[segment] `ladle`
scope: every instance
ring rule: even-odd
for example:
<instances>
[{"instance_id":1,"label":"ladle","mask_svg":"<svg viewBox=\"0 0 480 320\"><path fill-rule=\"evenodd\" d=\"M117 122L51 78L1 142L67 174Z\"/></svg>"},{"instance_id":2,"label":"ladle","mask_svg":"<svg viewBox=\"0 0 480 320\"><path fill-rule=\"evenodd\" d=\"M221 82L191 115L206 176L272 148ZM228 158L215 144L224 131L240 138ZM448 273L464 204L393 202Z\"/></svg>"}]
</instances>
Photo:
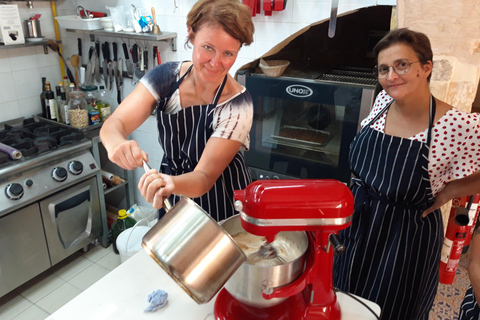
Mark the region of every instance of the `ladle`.
<instances>
[{"instance_id":1,"label":"ladle","mask_svg":"<svg viewBox=\"0 0 480 320\"><path fill-rule=\"evenodd\" d=\"M70 59L70 62L73 67L74 67L75 71L75 87L78 87L78 67L80 62L80 58L78 54L74 54Z\"/></svg>"},{"instance_id":2,"label":"ladle","mask_svg":"<svg viewBox=\"0 0 480 320\"><path fill-rule=\"evenodd\" d=\"M47 42L48 47L53 51L57 53L62 60L66 69L66 72L70 82L74 84L75 80L64 58L60 52L58 43L55 40L49 39Z\"/></svg>"},{"instance_id":3,"label":"ladle","mask_svg":"<svg viewBox=\"0 0 480 320\"><path fill-rule=\"evenodd\" d=\"M152 7L151 10L152 11L153 23L154 23L152 29L151 33L153 34L157 34L158 35L162 34L162 33L158 25L157 26L155 11L154 7Z\"/></svg>"}]
</instances>

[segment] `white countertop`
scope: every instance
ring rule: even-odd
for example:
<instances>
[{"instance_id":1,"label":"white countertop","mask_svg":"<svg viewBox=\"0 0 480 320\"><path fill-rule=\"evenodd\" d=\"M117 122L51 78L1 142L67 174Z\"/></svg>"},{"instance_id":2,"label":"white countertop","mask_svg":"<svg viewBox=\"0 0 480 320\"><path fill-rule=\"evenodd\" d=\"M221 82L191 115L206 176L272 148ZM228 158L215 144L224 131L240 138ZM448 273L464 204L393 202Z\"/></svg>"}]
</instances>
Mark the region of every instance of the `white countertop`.
<instances>
[{"instance_id":1,"label":"white countertop","mask_svg":"<svg viewBox=\"0 0 480 320\"><path fill-rule=\"evenodd\" d=\"M141 250L122 264L47 318L47 320L100 320L113 319L118 320L167 319L190 320L214 320L213 311L215 299L206 304L199 305L190 298L156 263L145 251ZM345 294L338 293L337 297L342 311L342 320L364 320L376 319L366 308ZM168 294L168 304L163 308L151 313L142 311L150 305L147 301L148 295L159 289L165 290ZM360 298L379 315L380 309L378 305Z\"/></svg>"}]
</instances>

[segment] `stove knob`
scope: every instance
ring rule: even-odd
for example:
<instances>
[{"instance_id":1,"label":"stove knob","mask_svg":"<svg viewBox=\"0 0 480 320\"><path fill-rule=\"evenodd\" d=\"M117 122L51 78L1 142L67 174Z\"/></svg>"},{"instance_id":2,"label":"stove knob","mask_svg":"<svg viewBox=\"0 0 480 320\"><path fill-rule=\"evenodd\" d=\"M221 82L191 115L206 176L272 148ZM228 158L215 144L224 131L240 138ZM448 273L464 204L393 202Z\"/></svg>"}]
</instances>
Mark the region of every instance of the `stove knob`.
<instances>
[{"instance_id":1,"label":"stove knob","mask_svg":"<svg viewBox=\"0 0 480 320\"><path fill-rule=\"evenodd\" d=\"M25 182L25 183L27 187L31 187L33 185L33 181L31 179L27 179Z\"/></svg>"},{"instance_id":2,"label":"stove knob","mask_svg":"<svg viewBox=\"0 0 480 320\"><path fill-rule=\"evenodd\" d=\"M67 177L67 171L65 168L61 167L55 167L52 171L51 175L52 175L53 180L60 182L65 181Z\"/></svg>"},{"instance_id":3,"label":"stove knob","mask_svg":"<svg viewBox=\"0 0 480 320\"><path fill-rule=\"evenodd\" d=\"M68 170L74 175L78 175L82 173L83 171L83 164L79 161L70 161L68 165Z\"/></svg>"},{"instance_id":4,"label":"stove knob","mask_svg":"<svg viewBox=\"0 0 480 320\"><path fill-rule=\"evenodd\" d=\"M10 183L12 184L8 184L5 189L5 193L8 198L12 200L17 200L21 198L23 196L24 192L23 188L20 184L16 183Z\"/></svg>"}]
</instances>

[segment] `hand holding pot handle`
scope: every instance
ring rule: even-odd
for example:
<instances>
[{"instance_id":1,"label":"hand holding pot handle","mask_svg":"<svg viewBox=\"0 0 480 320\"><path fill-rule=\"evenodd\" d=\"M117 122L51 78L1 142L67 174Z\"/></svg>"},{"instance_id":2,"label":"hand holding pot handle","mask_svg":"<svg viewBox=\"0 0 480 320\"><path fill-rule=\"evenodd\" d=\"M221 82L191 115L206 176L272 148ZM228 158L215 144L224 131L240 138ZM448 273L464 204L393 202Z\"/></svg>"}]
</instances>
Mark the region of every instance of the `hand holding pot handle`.
<instances>
[{"instance_id":1,"label":"hand holding pot handle","mask_svg":"<svg viewBox=\"0 0 480 320\"><path fill-rule=\"evenodd\" d=\"M172 206L168 198L165 198L164 200L164 204L163 206L166 212L169 212L171 210ZM147 173L151 168L145 160L141 160L143 161L143 167L145 172Z\"/></svg>"}]
</instances>

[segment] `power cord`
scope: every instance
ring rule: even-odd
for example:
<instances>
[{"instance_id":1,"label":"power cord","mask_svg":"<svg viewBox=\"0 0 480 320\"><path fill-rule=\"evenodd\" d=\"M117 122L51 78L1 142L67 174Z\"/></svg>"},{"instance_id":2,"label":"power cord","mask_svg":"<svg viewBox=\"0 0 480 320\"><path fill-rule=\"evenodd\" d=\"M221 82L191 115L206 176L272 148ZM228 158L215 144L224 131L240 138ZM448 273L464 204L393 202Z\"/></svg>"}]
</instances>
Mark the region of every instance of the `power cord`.
<instances>
[{"instance_id":1,"label":"power cord","mask_svg":"<svg viewBox=\"0 0 480 320\"><path fill-rule=\"evenodd\" d=\"M340 292L350 297L358 302L362 305L373 314L376 318L376 319L380 319L380 316L376 314L377 313L366 304L362 301L352 294L348 292L346 292L335 287L334 290L336 292Z\"/></svg>"}]
</instances>

